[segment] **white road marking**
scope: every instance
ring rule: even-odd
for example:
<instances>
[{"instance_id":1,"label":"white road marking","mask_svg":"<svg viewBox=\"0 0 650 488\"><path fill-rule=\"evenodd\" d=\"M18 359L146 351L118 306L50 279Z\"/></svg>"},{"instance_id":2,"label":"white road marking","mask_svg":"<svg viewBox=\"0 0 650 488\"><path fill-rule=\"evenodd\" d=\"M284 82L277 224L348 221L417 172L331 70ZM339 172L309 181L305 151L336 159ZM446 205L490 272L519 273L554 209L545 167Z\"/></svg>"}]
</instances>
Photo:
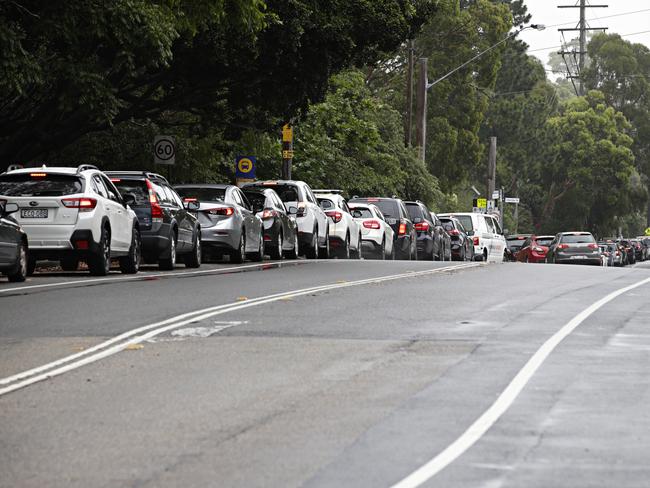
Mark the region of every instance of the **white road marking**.
<instances>
[{"instance_id":1,"label":"white road marking","mask_svg":"<svg viewBox=\"0 0 650 488\"><path fill-rule=\"evenodd\" d=\"M226 329L249 323L247 321L233 321L229 322L215 322L216 325L208 327L194 327L172 330L171 335L176 337L185 338L206 338L218 333Z\"/></svg>"},{"instance_id":2,"label":"white road marking","mask_svg":"<svg viewBox=\"0 0 650 488\"><path fill-rule=\"evenodd\" d=\"M469 268L484 266L480 263L468 263L399 274L313 287L279 293L228 304L211 307L183 314L152 324L133 329L87 349L41 366L4 378L0 379L0 385L9 385L0 389L0 396L36 383L65 373L115 354L134 344L138 344L168 331L205 320L215 316L239 310L274 302L330 290L416 277Z\"/></svg>"},{"instance_id":3,"label":"white road marking","mask_svg":"<svg viewBox=\"0 0 650 488\"><path fill-rule=\"evenodd\" d=\"M395 484L390 488L416 488L429 480L453 462L477 442L500 418L510 407L540 367L557 346L583 322L599 309L619 296L650 282L650 277L643 280L615 291L594 303L575 316L541 346L518 373L490 407L459 437L439 454L402 480Z\"/></svg>"}]
</instances>

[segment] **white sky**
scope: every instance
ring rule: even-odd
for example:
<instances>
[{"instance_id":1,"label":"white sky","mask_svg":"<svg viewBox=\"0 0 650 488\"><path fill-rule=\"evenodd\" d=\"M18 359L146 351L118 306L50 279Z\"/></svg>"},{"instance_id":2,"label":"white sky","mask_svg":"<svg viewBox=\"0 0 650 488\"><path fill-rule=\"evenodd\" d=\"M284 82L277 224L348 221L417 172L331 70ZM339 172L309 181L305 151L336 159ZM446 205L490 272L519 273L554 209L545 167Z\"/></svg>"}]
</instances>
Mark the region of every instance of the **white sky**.
<instances>
[{"instance_id":1,"label":"white sky","mask_svg":"<svg viewBox=\"0 0 650 488\"><path fill-rule=\"evenodd\" d=\"M579 8L559 9L557 5L579 5L579 0L524 0L529 12L532 16L531 23L544 24L548 27L543 31L538 31L531 29L527 29L520 34L520 38L529 45L529 54L536 56L546 65L550 51L558 51L562 38L558 28L568 28L577 27L579 20ZM587 5L608 5L608 8L587 8L586 18L590 27L609 27L607 32L620 34L624 39L633 43L640 43L650 47L650 0L588 0ZM564 32L567 41L574 37L578 37L579 32Z\"/></svg>"}]
</instances>

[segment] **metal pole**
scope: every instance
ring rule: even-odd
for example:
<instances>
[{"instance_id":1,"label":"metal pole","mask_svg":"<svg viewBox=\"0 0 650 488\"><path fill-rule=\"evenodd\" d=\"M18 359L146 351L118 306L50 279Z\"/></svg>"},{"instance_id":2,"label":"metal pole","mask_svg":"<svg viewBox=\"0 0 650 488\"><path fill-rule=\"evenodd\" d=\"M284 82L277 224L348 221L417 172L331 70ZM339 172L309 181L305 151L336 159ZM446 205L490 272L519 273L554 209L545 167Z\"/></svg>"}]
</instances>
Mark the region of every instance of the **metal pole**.
<instances>
[{"instance_id":1,"label":"metal pole","mask_svg":"<svg viewBox=\"0 0 650 488\"><path fill-rule=\"evenodd\" d=\"M584 85L584 76L583 76L585 60L586 38L586 0L580 0L580 36L579 73L579 84L580 96L584 96L585 92Z\"/></svg>"},{"instance_id":2,"label":"metal pole","mask_svg":"<svg viewBox=\"0 0 650 488\"><path fill-rule=\"evenodd\" d=\"M407 79L406 104L405 127L405 145L409 148L412 144L412 118L413 96L413 82L414 60L414 42L411 38L408 42L408 64Z\"/></svg>"},{"instance_id":3,"label":"metal pole","mask_svg":"<svg viewBox=\"0 0 650 488\"><path fill-rule=\"evenodd\" d=\"M293 141L293 128L288 123L283 126L282 135L282 179L287 180L292 180Z\"/></svg>"},{"instance_id":4,"label":"metal pole","mask_svg":"<svg viewBox=\"0 0 650 488\"><path fill-rule=\"evenodd\" d=\"M421 58L418 60L419 66L419 73L417 89L416 125L416 145L418 148L418 155L420 160L425 162L426 130L427 102L427 86L428 82L427 67L427 58Z\"/></svg>"},{"instance_id":5,"label":"metal pole","mask_svg":"<svg viewBox=\"0 0 650 488\"><path fill-rule=\"evenodd\" d=\"M492 136L490 139L490 143L488 161L487 193L487 198L492 200L492 196L495 190L496 168L497 141L497 137Z\"/></svg>"},{"instance_id":6,"label":"metal pole","mask_svg":"<svg viewBox=\"0 0 650 488\"><path fill-rule=\"evenodd\" d=\"M515 226L514 233L517 234L518 232L518 223L519 215L518 208L519 204L517 203L515 203L514 218L515 222Z\"/></svg>"}]
</instances>

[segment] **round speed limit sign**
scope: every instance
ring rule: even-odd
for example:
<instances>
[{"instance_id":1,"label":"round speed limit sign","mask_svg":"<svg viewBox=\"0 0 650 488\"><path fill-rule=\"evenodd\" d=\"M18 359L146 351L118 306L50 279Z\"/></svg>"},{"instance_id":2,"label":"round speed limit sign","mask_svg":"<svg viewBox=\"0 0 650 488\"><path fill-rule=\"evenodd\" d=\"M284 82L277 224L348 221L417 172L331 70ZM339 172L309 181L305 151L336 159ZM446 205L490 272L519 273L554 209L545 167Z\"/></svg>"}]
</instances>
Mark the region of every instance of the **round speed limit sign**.
<instances>
[{"instance_id":1,"label":"round speed limit sign","mask_svg":"<svg viewBox=\"0 0 650 488\"><path fill-rule=\"evenodd\" d=\"M154 140L154 153L155 163L162 164L173 165L175 162L175 145L173 137L169 136L156 136Z\"/></svg>"}]
</instances>

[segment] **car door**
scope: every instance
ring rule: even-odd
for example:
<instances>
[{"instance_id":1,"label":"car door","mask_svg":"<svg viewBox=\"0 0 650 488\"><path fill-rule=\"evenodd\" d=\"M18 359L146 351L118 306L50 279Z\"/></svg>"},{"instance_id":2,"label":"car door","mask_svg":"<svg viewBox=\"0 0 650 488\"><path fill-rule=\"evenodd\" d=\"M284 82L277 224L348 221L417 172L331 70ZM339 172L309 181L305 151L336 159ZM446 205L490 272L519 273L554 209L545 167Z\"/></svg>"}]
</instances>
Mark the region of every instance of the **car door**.
<instances>
[{"instance_id":1,"label":"car door","mask_svg":"<svg viewBox=\"0 0 650 488\"><path fill-rule=\"evenodd\" d=\"M275 191L269 191L269 196L272 206L277 213L280 219L282 227L284 240L283 245L286 248L292 248L294 243L296 230L296 224L295 219L290 216L289 215L283 203Z\"/></svg>"},{"instance_id":2,"label":"car door","mask_svg":"<svg viewBox=\"0 0 650 488\"><path fill-rule=\"evenodd\" d=\"M360 234L361 234L359 225L354 219L351 214L351 212L345 200L341 198L340 203L340 208L343 214L343 216L346 220L349 231L350 237L350 243L351 247L358 250L361 244L360 241Z\"/></svg>"},{"instance_id":3,"label":"car door","mask_svg":"<svg viewBox=\"0 0 650 488\"><path fill-rule=\"evenodd\" d=\"M311 208L315 215L318 226L318 232L321 239L320 246L325 244L329 229L329 219L322 208L320 207L316 198L313 194L311 188L305 184L302 188L306 200L306 204Z\"/></svg>"},{"instance_id":4,"label":"car door","mask_svg":"<svg viewBox=\"0 0 650 488\"><path fill-rule=\"evenodd\" d=\"M239 208L242 216L244 228L246 232L246 252L252 252L256 251L259 245L260 231L259 225L257 225L255 214L249 204L245 203L244 196L238 188L233 187L231 193L231 197L233 201Z\"/></svg>"},{"instance_id":5,"label":"car door","mask_svg":"<svg viewBox=\"0 0 650 488\"><path fill-rule=\"evenodd\" d=\"M16 237L17 233L16 227L6 218L3 215L4 211L4 207L0 206L0 266L6 267L14 263L17 254L18 242Z\"/></svg>"},{"instance_id":6,"label":"car door","mask_svg":"<svg viewBox=\"0 0 650 488\"><path fill-rule=\"evenodd\" d=\"M524 242L520 249L516 254L515 261L525 262L527 258L530 258L530 253L533 242L529 236Z\"/></svg>"},{"instance_id":7,"label":"car door","mask_svg":"<svg viewBox=\"0 0 650 488\"><path fill-rule=\"evenodd\" d=\"M111 232L111 249L118 251L123 251L128 248L126 242L126 232L124 223L125 209L122 205L119 193L108 179L100 174L93 174L91 187L98 195L98 204L103 210L103 212L109 220Z\"/></svg>"},{"instance_id":8,"label":"car door","mask_svg":"<svg viewBox=\"0 0 650 488\"><path fill-rule=\"evenodd\" d=\"M170 193L173 202L177 209L179 232L179 241L181 233L184 247L184 250L189 251L193 248L197 218L189 211L185 207L181 198L173 188L166 186L166 190Z\"/></svg>"}]
</instances>

